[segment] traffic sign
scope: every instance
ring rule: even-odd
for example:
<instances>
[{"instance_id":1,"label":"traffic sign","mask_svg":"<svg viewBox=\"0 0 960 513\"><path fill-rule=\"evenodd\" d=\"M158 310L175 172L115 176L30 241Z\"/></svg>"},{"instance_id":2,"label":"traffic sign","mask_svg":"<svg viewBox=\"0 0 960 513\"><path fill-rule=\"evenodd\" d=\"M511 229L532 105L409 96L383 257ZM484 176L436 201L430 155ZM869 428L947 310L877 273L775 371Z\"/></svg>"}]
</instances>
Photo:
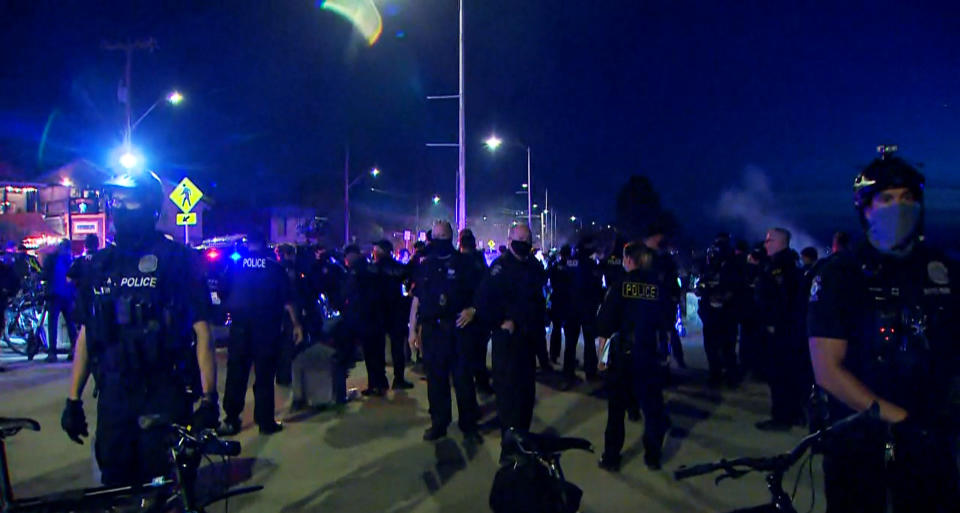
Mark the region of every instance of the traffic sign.
<instances>
[{"instance_id":1,"label":"traffic sign","mask_svg":"<svg viewBox=\"0 0 960 513\"><path fill-rule=\"evenodd\" d=\"M488 241L488 246L490 250L492 250L496 249L496 245L495 241L491 239L491 240Z\"/></svg>"},{"instance_id":2,"label":"traffic sign","mask_svg":"<svg viewBox=\"0 0 960 513\"><path fill-rule=\"evenodd\" d=\"M193 209L203 196L202 191L187 178L183 178L183 180L174 188L169 197L173 202L184 214L188 213Z\"/></svg>"},{"instance_id":3,"label":"traffic sign","mask_svg":"<svg viewBox=\"0 0 960 513\"><path fill-rule=\"evenodd\" d=\"M197 224L197 212L191 212L189 213L178 213L176 219L177 225L184 226L189 226Z\"/></svg>"}]
</instances>

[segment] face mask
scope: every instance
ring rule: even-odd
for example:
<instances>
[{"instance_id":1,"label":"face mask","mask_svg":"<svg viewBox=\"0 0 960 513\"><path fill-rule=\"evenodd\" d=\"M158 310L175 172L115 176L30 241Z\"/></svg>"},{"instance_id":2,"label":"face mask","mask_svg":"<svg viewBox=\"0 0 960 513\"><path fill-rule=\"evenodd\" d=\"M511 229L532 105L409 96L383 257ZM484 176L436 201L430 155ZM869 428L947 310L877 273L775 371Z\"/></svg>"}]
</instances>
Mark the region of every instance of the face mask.
<instances>
[{"instance_id":1,"label":"face mask","mask_svg":"<svg viewBox=\"0 0 960 513\"><path fill-rule=\"evenodd\" d=\"M140 208L131 210L123 209L118 209L114 211L113 219L117 241L121 243L134 242L143 238L154 232L155 226L155 219L153 213L147 209Z\"/></svg>"},{"instance_id":2,"label":"face mask","mask_svg":"<svg viewBox=\"0 0 960 513\"><path fill-rule=\"evenodd\" d=\"M867 237L870 242L877 250L887 253L894 253L903 248L915 234L919 221L921 210L919 205L894 204L887 206L882 206L874 209L868 222Z\"/></svg>"},{"instance_id":3,"label":"face mask","mask_svg":"<svg viewBox=\"0 0 960 513\"><path fill-rule=\"evenodd\" d=\"M529 242L516 240L518 241L510 241L511 248L515 255L521 258L525 258L530 255L532 248L532 244Z\"/></svg>"},{"instance_id":4,"label":"face mask","mask_svg":"<svg viewBox=\"0 0 960 513\"><path fill-rule=\"evenodd\" d=\"M434 239L430 250L439 256L447 256L453 253L454 249L452 243L450 239Z\"/></svg>"}]
</instances>

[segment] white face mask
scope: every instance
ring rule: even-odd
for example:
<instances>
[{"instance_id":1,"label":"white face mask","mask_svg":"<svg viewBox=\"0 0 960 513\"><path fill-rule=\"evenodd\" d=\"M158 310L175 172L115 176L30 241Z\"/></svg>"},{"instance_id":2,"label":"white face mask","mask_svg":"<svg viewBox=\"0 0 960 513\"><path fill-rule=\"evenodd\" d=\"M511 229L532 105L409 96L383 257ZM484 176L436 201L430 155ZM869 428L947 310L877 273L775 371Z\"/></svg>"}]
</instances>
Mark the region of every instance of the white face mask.
<instances>
[{"instance_id":1,"label":"white face mask","mask_svg":"<svg viewBox=\"0 0 960 513\"><path fill-rule=\"evenodd\" d=\"M880 206L873 209L868 220L867 237L872 246L881 252L890 253L895 253L907 246L916 234L920 219L921 209L920 204L911 204L897 203L889 205Z\"/></svg>"}]
</instances>

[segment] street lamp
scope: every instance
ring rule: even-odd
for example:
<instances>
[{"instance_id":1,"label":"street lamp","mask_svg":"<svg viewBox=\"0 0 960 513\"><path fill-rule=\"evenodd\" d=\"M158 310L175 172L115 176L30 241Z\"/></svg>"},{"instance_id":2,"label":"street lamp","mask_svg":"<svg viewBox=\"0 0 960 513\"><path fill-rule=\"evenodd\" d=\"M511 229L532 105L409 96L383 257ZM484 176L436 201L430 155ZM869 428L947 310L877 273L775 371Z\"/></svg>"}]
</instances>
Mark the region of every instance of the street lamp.
<instances>
[{"instance_id":1,"label":"street lamp","mask_svg":"<svg viewBox=\"0 0 960 513\"><path fill-rule=\"evenodd\" d=\"M128 134L128 140L131 135L133 130L162 102L164 101L173 106L177 106L181 104L185 98L179 91L174 90L158 99L130 126L130 134Z\"/></svg>"},{"instance_id":2,"label":"street lamp","mask_svg":"<svg viewBox=\"0 0 960 513\"><path fill-rule=\"evenodd\" d=\"M441 199L439 195L434 195L432 198L432 202L434 205L438 205L440 203Z\"/></svg>"},{"instance_id":3,"label":"street lamp","mask_svg":"<svg viewBox=\"0 0 960 513\"><path fill-rule=\"evenodd\" d=\"M167 95L166 99L168 103L175 106L178 105L183 101L184 97L179 91L174 90L174 91Z\"/></svg>"},{"instance_id":4,"label":"street lamp","mask_svg":"<svg viewBox=\"0 0 960 513\"><path fill-rule=\"evenodd\" d=\"M119 162L125 169L130 170L136 167L139 162L139 158L135 154L128 150L123 153L119 158Z\"/></svg>"},{"instance_id":5,"label":"street lamp","mask_svg":"<svg viewBox=\"0 0 960 513\"><path fill-rule=\"evenodd\" d=\"M345 235L344 244L350 244L350 209L349 205L350 199L350 190L353 186L357 185L364 175L361 174L351 181L349 177L349 147L345 147L345 153L344 176L344 225ZM377 167L373 167L369 173L373 178L377 178L381 173Z\"/></svg>"},{"instance_id":6,"label":"street lamp","mask_svg":"<svg viewBox=\"0 0 960 513\"><path fill-rule=\"evenodd\" d=\"M379 176L381 172L378 168L374 167L370 172L370 175L375 178Z\"/></svg>"},{"instance_id":7,"label":"street lamp","mask_svg":"<svg viewBox=\"0 0 960 513\"><path fill-rule=\"evenodd\" d=\"M512 144L526 149L527 161L527 180L522 186L527 192L527 225L532 228L532 194L531 151L530 146L515 142ZM484 141L486 146L491 152L495 151L505 142L494 134L493 134Z\"/></svg>"}]
</instances>

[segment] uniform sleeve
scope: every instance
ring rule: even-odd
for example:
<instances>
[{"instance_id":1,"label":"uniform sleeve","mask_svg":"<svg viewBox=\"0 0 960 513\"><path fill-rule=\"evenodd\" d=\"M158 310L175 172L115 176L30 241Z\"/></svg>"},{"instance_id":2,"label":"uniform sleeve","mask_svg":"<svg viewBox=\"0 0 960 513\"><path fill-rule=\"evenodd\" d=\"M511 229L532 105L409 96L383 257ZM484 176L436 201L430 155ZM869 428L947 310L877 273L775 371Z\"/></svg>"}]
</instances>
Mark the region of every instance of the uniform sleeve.
<instances>
[{"instance_id":1,"label":"uniform sleeve","mask_svg":"<svg viewBox=\"0 0 960 513\"><path fill-rule=\"evenodd\" d=\"M275 271L277 286L277 294L280 301L283 305L294 304L294 291L288 275L285 269L280 265L275 266L276 272Z\"/></svg>"},{"instance_id":2,"label":"uniform sleeve","mask_svg":"<svg viewBox=\"0 0 960 513\"><path fill-rule=\"evenodd\" d=\"M605 338L610 338L619 328L622 306L621 287L620 283L615 283L607 289L606 295L600 307L598 315L598 336Z\"/></svg>"},{"instance_id":3,"label":"uniform sleeve","mask_svg":"<svg viewBox=\"0 0 960 513\"><path fill-rule=\"evenodd\" d=\"M809 296L807 320L807 329L809 337L817 337L850 340L854 327L854 317L851 313L851 307L854 301L852 280L847 277L842 265L826 265L822 271L813 278Z\"/></svg>"},{"instance_id":4,"label":"uniform sleeve","mask_svg":"<svg viewBox=\"0 0 960 513\"><path fill-rule=\"evenodd\" d=\"M480 284L475 294L474 301L474 306L476 309L476 316L484 323L493 326L497 326L502 322L504 315L502 301L499 301L499 292L503 287L502 282L504 274L502 265L495 261L486 277Z\"/></svg>"}]
</instances>

